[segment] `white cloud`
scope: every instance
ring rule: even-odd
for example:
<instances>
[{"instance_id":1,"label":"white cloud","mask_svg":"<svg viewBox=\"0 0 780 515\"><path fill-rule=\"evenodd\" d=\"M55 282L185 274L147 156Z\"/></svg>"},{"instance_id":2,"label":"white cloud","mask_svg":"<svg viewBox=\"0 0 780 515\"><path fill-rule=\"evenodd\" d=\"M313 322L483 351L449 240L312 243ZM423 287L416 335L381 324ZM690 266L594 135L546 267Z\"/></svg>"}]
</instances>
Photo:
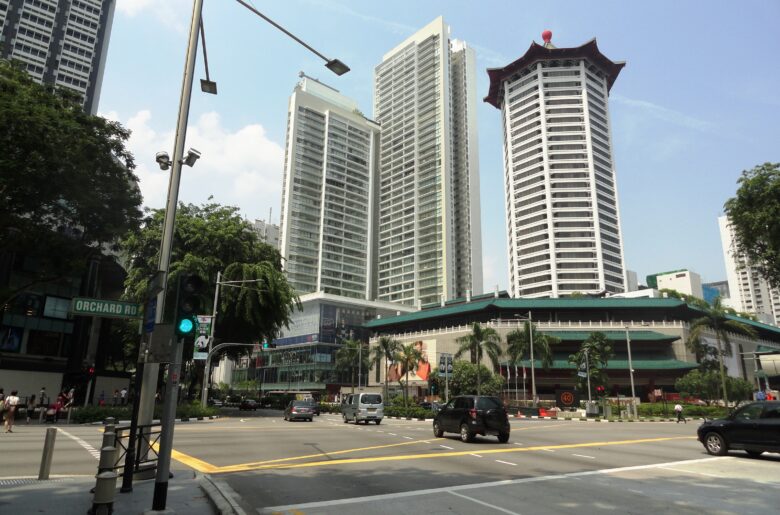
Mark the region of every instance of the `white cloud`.
<instances>
[{"instance_id":1,"label":"white cloud","mask_svg":"<svg viewBox=\"0 0 780 515\"><path fill-rule=\"evenodd\" d=\"M180 33L185 34L191 18L192 8L192 4L191 0L118 0L117 5L118 11L122 14L129 17L134 17L140 14L144 14L148 11L162 24Z\"/></svg>"},{"instance_id":2,"label":"white cloud","mask_svg":"<svg viewBox=\"0 0 780 515\"><path fill-rule=\"evenodd\" d=\"M627 98L620 95L611 95L609 98L619 104L633 108L640 111L645 115L658 119L665 122L691 129L704 132L710 132L716 129L715 124L706 120L702 120L686 114L646 101Z\"/></svg>"},{"instance_id":3,"label":"white cloud","mask_svg":"<svg viewBox=\"0 0 780 515\"><path fill-rule=\"evenodd\" d=\"M273 207L274 217L277 221L281 195L281 185L283 165L283 147L267 137L265 129L259 124L248 125L233 132L223 126L218 113L210 112L204 114L188 127L186 148L198 149L202 155L193 167L183 167L178 200L188 203L204 203L211 195L216 203L240 207L242 215L250 219L267 217L268 209ZM152 126L152 113L148 110L143 110L123 121L114 113L102 114L108 118L119 119L132 133L128 146L135 156L140 186L146 207L161 208L165 206L170 172L160 170L155 160L156 153L164 150L172 154L174 131L158 132Z\"/></svg>"}]
</instances>

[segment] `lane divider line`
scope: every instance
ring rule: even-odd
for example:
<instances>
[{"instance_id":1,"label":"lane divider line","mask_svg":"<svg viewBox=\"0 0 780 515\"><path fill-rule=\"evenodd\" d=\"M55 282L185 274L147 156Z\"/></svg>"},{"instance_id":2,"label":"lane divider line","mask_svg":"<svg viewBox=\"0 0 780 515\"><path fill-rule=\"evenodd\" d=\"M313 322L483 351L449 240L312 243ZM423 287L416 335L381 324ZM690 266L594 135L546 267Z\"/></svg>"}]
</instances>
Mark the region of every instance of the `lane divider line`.
<instances>
[{"instance_id":1,"label":"lane divider line","mask_svg":"<svg viewBox=\"0 0 780 515\"><path fill-rule=\"evenodd\" d=\"M581 458L596 459L594 458L596 457L592 456L577 454L571 454L574 456L581 457Z\"/></svg>"},{"instance_id":2,"label":"lane divider line","mask_svg":"<svg viewBox=\"0 0 780 515\"><path fill-rule=\"evenodd\" d=\"M501 460L495 460L496 462L508 465L517 466L517 464L512 462L509 462Z\"/></svg>"},{"instance_id":3,"label":"lane divider line","mask_svg":"<svg viewBox=\"0 0 780 515\"><path fill-rule=\"evenodd\" d=\"M465 499L489 508L493 510L498 511L512 515L521 515L517 512L514 512L504 508L482 501L450 490L448 493L455 496Z\"/></svg>"},{"instance_id":4,"label":"lane divider line","mask_svg":"<svg viewBox=\"0 0 780 515\"><path fill-rule=\"evenodd\" d=\"M62 433L69 438L73 440L77 443L96 459L99 460L100 458L100 451L96 449L90 444L82 439L68 432L61 428L57 427L58 431Z\"/></svg>"}]
</instances>

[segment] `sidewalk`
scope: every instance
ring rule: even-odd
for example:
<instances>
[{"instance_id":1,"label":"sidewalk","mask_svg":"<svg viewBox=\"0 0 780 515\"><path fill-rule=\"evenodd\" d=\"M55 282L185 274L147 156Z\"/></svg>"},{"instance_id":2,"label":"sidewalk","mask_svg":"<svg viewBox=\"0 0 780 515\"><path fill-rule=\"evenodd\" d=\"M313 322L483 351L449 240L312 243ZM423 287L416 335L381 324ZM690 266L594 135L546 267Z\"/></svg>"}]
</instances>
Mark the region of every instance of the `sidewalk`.
<instances>
[{"instance_id":1,"label":"sidewalk","mask_svg":"<svg viewBox=\"0 0 780 515\"><path fill-rule=\"evenodd\" d=\"M75 514L84 515L92 506L93 495L89 492L95 485L95 478L87 476L54 478L44 481L29 478L9 479L0 479L0 513L16 514L31 513L38 513L64 515ZM208 515L218 513L201 487L200 479L192 471L178 470L168 484L167 509L179 514ZM114 514L137 515L151 510L154 486L154 480L139 481L134 483L132 493L119 493L119 480L114 505Z\"/></svg>"}]
</instances>

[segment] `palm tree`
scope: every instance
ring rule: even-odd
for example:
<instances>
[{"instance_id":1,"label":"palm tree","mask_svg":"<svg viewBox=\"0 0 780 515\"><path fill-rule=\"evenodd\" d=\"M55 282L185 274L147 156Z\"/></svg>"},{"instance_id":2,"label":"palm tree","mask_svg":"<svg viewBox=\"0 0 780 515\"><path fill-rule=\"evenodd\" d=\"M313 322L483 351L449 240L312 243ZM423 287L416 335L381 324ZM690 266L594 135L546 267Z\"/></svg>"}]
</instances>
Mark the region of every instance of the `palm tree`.
<instances>
[{"instance_id":1,"label":"palm tree","mask_svg":"<svg viewBox=\"0 0 780 515\"><path fill-rule=\"evenodd\" d=\"M404 401L405 407L408 407L408 377L410 369L418 362L422 359L423 356L421 351L416 347L414 343L410 343L406 344L399 344L399 349L394 358L402 365L405 372L406 380L406 384L404 390Z\"/></svg>"},{"instance_id":2,"label":"palm tree","mask_svg":"<svg viewBox=\"0 0 780 515\"><path fill-rule=\"evenodd\" d=\"M359 368L367 369L368 365L368 353L362 353L361 350L362 343L357 341L348 339L344 341L341 348L336 352L335 359L335 365L337 369L350 371L350 379L351 393L354 393L355 379L355 375ZM362 363L357 363L362 360Z\"/></svg>"},{"instance_id":3,"label":"palm tree","mask_svg":"<svg viewBox=\"0 0 780 515\"><path fill-rule=\"evenodd\" d=\"M579 350L574 354L569 356L569 362L575 365L579 368L587 361L589 367L587 373L591 381L595 383L595 386L607 386L608 379L604 371L609 361L614 355L614 350L612 345L605 333L597 331L590 334L582 343ZM579 377L580 389L585 389L584 386L585 381ZM587 360L584 355L587 353Z\"/></svg>"},{"instance_id":4,"label":"palm tree","mask_svg":"<svg viewBox=\"0 0 780 515\"><path fill-rule=\"evenodd\" d=\"M534 362L537 358L541 361L542 367L546 370L552 366L553 360L553 354L550 346L560 343L561 339L557 337L538 332L535 325L530 321L525 321L523 328L514 330L506 336L507 342L507 351L510 359L508 364L516 366L527 358L530 360L530 352L531 342L533 342L533 348ZM530 365L535 367L535 362Z\"/></svg>"},{"instance_id":5,"label":"palm tree","mask_svg":"<svg viewBox=\"0 0 780 515\"><path fill-rule=\"evenodd\" d=\"M500 346L501 339L495 329L487 327L483 328L479 323L473 323L471 334L458 338L456 341L460 346L454 357L459 358L466 352L470 352L471 362L477 365L477 395L481 395L481 384L479 371L479 367L483 352L487 354L491 361L495 369L499 369L498 358L502 353Z\"/></svg>"},{"instance_id":6,"label":"palm tree","mask_svg":"<svg viewBox=\"0 0 780 515\"><path fill-rule=\"evenodd\" d=\"M690 331L686 343L689 349L695 349L701 345L701 338L704 332L710 332L715 334L717 347L717 353L724 401L728 404L728 396L723 358L724 354L731 355L732 349L729 334L730 333L756 338L757 334L753 328L741 322L731 319L722 305L718 296L711 306L696 307L704 313L702 317L692 320L690 324ZM727 346L727 350L722 349L724 342Z\"/></svg>"},{"instance_id":7,"label":"palm tree","mask_svg":"<svg viewBox=\"0 0 780 515\"><path fill-rule=\"evenodd\" d=\"M383 358L385 361L384 397L386 403L387 402L388 392L388 380L390 363L398 352L401 345L399 341L387 336L383 336L379 338L376 348L375 346L371 353L372 359L379 367Z\"/></svg>"}]
</instances>

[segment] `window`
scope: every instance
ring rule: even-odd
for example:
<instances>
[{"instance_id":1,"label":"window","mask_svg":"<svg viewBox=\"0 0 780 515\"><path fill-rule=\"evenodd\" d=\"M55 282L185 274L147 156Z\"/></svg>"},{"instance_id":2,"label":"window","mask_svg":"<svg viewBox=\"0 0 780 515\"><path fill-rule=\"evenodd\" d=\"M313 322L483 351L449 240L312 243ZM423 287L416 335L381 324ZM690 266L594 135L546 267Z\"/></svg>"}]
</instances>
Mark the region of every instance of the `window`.
<instances>
[{"instance_id":1,"label":"window","mask_svg":"<svg viewBox=\"0 0 780 515\"><path fill-rule=\"evenodd\" d=\"M456 399L455 400L454 408L459 409L470 409L471 407L471 399L463 397L460 397Z\"/></svg>"},{"instance_id":2,"label":"window","mask_svg":"<svg viewBox=\"0 0 780 515\"><path fill-rule=\"evenodd\" d=\"M780 406L767 406L763 414L762 418L767 419L780 419Z\"/></svg>"},{"instance_id":3,"label":"window","mask_svg":"<svg viewBox=\"0 0 780 515\"><path fill-rule=\"evenodd\" d=\"M44 331L30 330L29 333L27 345L27 354L46 356L59 356L60 333L48 331Z\"/></svg>"},{"instance_id":4,"label":"window","mask_svg":"<svg viewBox=\"0 0 780 515\"><path fill-rule=\"evenodd\" d=\"M760 418L763 406L759 404L752 405L748 405L743 409L734 414L734 420L756 420Z\"/></svg>"},{"instance_id":5,"label":"window","mask_svg":"<svg viewBox=\"0 0 780 515\"><path fill-rule=\"evenodd\" d=\"M477 403L477 409L482 410L499 409L503 407L502 401L496 397L479 397Z\"/></svg>"},{"instance_id":6,"label":"window","mask_svg":"<svg viewBox=\"0 0 780 515\"><path fill-rule=\"evenodd\" d=\"M71 301L70 299L50 296L46 296L45 302L43 316L51 318L67 319Z\"/></svg>"}]
</instances>

